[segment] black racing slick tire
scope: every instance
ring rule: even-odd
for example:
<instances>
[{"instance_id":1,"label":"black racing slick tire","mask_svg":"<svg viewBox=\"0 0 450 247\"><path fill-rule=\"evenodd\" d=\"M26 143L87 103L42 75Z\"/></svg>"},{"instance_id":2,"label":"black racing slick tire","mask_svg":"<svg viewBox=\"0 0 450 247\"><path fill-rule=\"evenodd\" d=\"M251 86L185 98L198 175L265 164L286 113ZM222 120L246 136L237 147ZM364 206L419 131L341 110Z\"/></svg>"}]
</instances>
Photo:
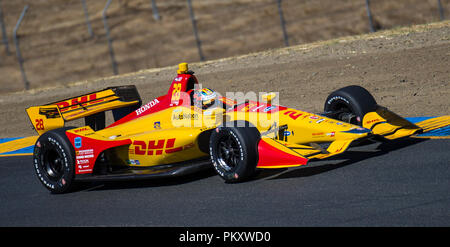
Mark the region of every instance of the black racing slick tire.
<instances>
[{"instance_id":1,"label":"black racing slick tire","mask_svg":"<svg viewBox=\"0 0 450 247\"><path fill-rule=\"evenodd\" d=\"M325 102L324 110L326 115L338 120L361 126L362 126L362 123L364 115L371 111L375 111L377 107L377 104L374 98L365 88L356 85L352 85L337 90L331 93L327 98Z\"/></svg>"},{"instance_id":2,"label":"black racing slick tire","mask_svg":"<svg viewBox=\"0 0 450 247\"><path fill-rule=\"evenodd\" d=\"M258 152L257 148L261 137L258 129L247 122L241 121L235 121L237 122L227 123L219 127L212 131L210 138L210 155L214 168L220 177L228 183L240 182L247 180L256 174L256 166L258 162Z\"/></svg>"},{"instance_id":3,"label":"black racing slick tire","mask_svg":"<svg viewBox=\"0 0 450 247\"><path fill-rule=\"evenodd\" d=\"M51 192L56 194L68 192L73 188L75 175L75 151L66 135L66 131L72 128L66 127L48 131L39 137L34 148L33 160L34 166L37 176L42 184Z\"/></svg>"}]
</instances>

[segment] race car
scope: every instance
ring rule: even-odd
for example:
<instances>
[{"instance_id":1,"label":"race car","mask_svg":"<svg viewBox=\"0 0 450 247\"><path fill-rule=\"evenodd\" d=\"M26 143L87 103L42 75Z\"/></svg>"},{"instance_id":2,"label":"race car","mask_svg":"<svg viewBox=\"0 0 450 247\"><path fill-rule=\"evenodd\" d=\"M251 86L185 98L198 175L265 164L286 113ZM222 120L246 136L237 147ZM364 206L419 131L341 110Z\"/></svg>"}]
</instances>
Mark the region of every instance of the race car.
<instances>
[{"instance_id":1,"label":"race car","mask_svg":"<svg viewBox=\"0 0 450 247\"><path fill-rule=\"evenodd\" d=\"M26 111L33 126L39 135L34 147L33 162L37 176L44 186L53 193L67 193L78 181L91 180L120 180L182 175L213 167L219 176L229 183L244 181L252 178L258 169L303 166L313 159L323 159L343 153L353 143L368 139L381 140L391 140L410 136L422 132L421 128L376 103L374 97L364 88L354 85L342 88L331 93L325 101L324 113L315 114L275 104L277 93L268 93L255 100L224 97L212 89L199 87L197 79L186 63L181 63L166 95L158 97L143 105L139 93L134 85L110 87L103 90L39 106L28 107ZM80 118L85 118L85 127L65 127L65 123ZM112 112L114 122L106 127L105 112Z\"/></svg>"}]
</instances>

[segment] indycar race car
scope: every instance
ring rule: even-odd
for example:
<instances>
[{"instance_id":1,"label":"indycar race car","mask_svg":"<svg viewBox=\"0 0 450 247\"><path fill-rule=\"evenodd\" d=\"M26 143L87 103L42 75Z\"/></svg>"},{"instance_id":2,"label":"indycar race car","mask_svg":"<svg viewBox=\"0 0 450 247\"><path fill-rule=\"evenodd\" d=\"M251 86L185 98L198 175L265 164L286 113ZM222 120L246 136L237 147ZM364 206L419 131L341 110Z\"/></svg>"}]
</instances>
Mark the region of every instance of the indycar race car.
<instances>
[{"instance_id":1,"label":"indycar race car","mask_svg":"<svg viewBox=\"0 0 450 247\"><path fill-rule=\"evenodd\" d=\"M376 103L374 97L365 89L359 86L349 86L332 92L326 100L323 114L315 114L274 104L277 94L269 93L262 95L261 99L246 99L241 102L237 99L222 96L210 89L198 87L198 81L186 63L182 63L166 95L158 97L143 105L136 87L132 85L111 87L95 92L40 106L29 107L26 112L39 136L35 144L33 158L35 171L42 184L53 193L66 193L77 181L90 180L119 180L183 175L211 167L227 182L239 182L251 178L258 169L294 167L304 165L311 159L322 159L342 153L353 143L366 139L389 140L410 136L422 132L421 128ZM85 127L65 127L65 122L85 117ZM114 122L106 127L105 112L111 110Z\"/></svg>"}]
</instances>

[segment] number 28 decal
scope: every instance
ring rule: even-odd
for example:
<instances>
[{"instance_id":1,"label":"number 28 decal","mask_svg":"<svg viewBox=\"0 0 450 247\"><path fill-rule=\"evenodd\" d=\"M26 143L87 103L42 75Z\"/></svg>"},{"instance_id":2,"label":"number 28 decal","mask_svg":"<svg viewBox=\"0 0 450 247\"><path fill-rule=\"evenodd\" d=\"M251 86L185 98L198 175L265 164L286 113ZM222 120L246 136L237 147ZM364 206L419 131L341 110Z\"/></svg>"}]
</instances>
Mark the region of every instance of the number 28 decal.
<instances>
[{"instance_id":1,"label":"number 28 decal","mask_svg":"<svg viewBox=\"0 0 450 247\"><path fill-rule=\"evenodd\" d=\"M36 130L44 130L44 128L43 119L36 119L35 121L36 125L35 123Z\"/></svg>"},{"instance_id":2,"label":"number 28 decal","mask_svg":"<svg viewBox=\"0 0 450 247\"><path fill-rule=\"evenodd\" d=\"M174 101L178 101L180 98L181 87L182 87L181 83L175 83L174 85L173 83L173 88L171 100Z\"/></svg>"}]
</instances>

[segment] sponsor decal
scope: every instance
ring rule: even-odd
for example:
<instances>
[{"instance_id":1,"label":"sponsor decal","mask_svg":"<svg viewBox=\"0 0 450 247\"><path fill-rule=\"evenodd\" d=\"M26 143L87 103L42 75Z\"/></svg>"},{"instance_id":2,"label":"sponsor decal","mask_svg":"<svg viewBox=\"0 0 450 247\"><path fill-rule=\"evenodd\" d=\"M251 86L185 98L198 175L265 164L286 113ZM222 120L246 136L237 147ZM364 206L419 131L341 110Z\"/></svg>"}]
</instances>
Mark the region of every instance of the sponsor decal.
<instances>
[{"instance_id":1,"label":"sponsor decal","mask_svg":"<svg viewBox=\"0 0 450 247\"><path fill-rule=\"evenodd\" d=\"M77 161L79 159L87 159L94 158L94 150L92 149L87 149L83 150L76 150L75 152Z\"/></svg>"},{"instance_id":2,"label":"sponsor decal","mask_svg":"<svg viewBox=\"0 0 450 247\"><path fill-rule=\"evenodd\" d=\"M315 122L318 123L318 124L326 120L324 118L320 118L320 119Z\"/></svg>"},{"instance_id":3,"label":"sponsor decal","mask_svg":"<svg viewBox=\"0 0 450 247\"><path fill-rule=\"evenodd\" d=\"M76 161L77 165L88 164L89 164L89 160L87 159L77 159Z\"/></svg>"},{"instance_id":4,"label":"sponsor decal","mask_svg":"<svg viewBox=\"0 0 450 247\"><path fill-rule=\"evenodd\" d=\"M173 120L180 120L187 119L196 120L200 119L198 117L198 113L182 113L178 114L174 114L173 116Z\"/></svg>"},{"instance_id":5,"label":"sponsor decal","mask_svg":"<svg viewBox=\"0 0 450 247\"><path fill-rule=\"evenodd\" d=\"M135 111L138 116L142 114L153 107L159 103L160 102L156 99L153 100L142 106L138 109Z\"/></svg>"},{"instance_id":6,"label":"sponsor decal","mask_svg":"<svg viewBox=\"0 0 450 247\"><path fill-rule=\"evenodd\" d=\"M75 148L81 148L82 146L82 138L80 137L75 137L74 140L74 144Z\"/></svg>"},{"instance_id":7,"label":"sponsor decal","mask_svg":"<svg viewBox=\"0 0 450 247\"><path fill-rule=\"evenodd\" d=\"M381 119L377 118L378 119L374 119L372 120L366 121L366 124L369 124L378 122L383 121Z\"/></svg>"},{"instance_id":8,"label":"sponsor decal","mask_svg":"<svg viewBox=\"0 0 450 247\"><path fill-rule=\"evenodd\" d=\"M312 137L322 137L326 134L323 132L315 132L317 133L312 133Z\"/></svg>"},{"instance_id":9,"label":"sponsor decal","mask_svg":"<svg viewBox=\"0 0 450 247\"><path fill-rule=\"evenodd\" d=\"M87 131L90 129L87 127L81 127L83 128L75 129L74 132L77 133Z\"/></svg>"},{"instance_id":10,"label":"sponsor decal","mask_svg":"<svg viewBox=\"0 0 450 247\"><path fill-rule=\"evenodd\" d=\"M327 136L334 137L335 136L335 132L329 132L331 133L326 133Z\"/></svg>"},{"instance_id":11,"label":"sponsor decal","mask_svg":"<svg viewBox=\"0 0 450 247\"><path fill-rule=\"evenodd\" d=\"M77 172L78 171L80 173L88 173L93 171L93 169L88 167L90 166L89 165L85 165L83 166L79 165L78 168Z\"/></svg>"},{"instance_id":12,"label":"sponsor decal","mask_svg":"<svg viewBox=\"0 0 450 247\"><path fill-rule=\"evenodd\" d=\"M66 101L62 101L55 104L60 108L61 113L65 112L69 110L74 109L85 106L86 105L91 105L104 101L104 99L98 99L97 101L97 95L95 92L94 94L86 95L76 98L70 99Z\"/></svg>"},{"instance_id":13,"label":"sponsor decal","mask_svg":"<svg viewBox=\"0 0 450 247\"><path fill-rule=\"evenodd\" d=\"M154 122L154 128L157 129L161 129L161 125L160 121L156 121L158 122Z\"/></svg>"},{"instance_id":14,"label":"sponsor decal","mask_svg":"<svg viewBox=\"0 0 450 247\"><path fill-rule=\"evenodd\" d=\"M145 141L137 140L133 141L133 143L130 147L129 152L130 154L141 155L161 155L164 153L168 154L178 152L189 148L194 147L194 144L192 143L182 146L175 147L176 138L170 138L172 139L167 139L151 140L147 142Z\"/></svg>"},{"instance_id":15,"label":"sponsor decal","mask_svg":"<svg viewBox=\"0 0 450 247\"><path fill-rule=\"evenodd\" d=\"M140 161L139 160L135 160L132 159L128 160L127 159L127 164L132 165L140 165Z\"/></svg>"}]
</instances>

